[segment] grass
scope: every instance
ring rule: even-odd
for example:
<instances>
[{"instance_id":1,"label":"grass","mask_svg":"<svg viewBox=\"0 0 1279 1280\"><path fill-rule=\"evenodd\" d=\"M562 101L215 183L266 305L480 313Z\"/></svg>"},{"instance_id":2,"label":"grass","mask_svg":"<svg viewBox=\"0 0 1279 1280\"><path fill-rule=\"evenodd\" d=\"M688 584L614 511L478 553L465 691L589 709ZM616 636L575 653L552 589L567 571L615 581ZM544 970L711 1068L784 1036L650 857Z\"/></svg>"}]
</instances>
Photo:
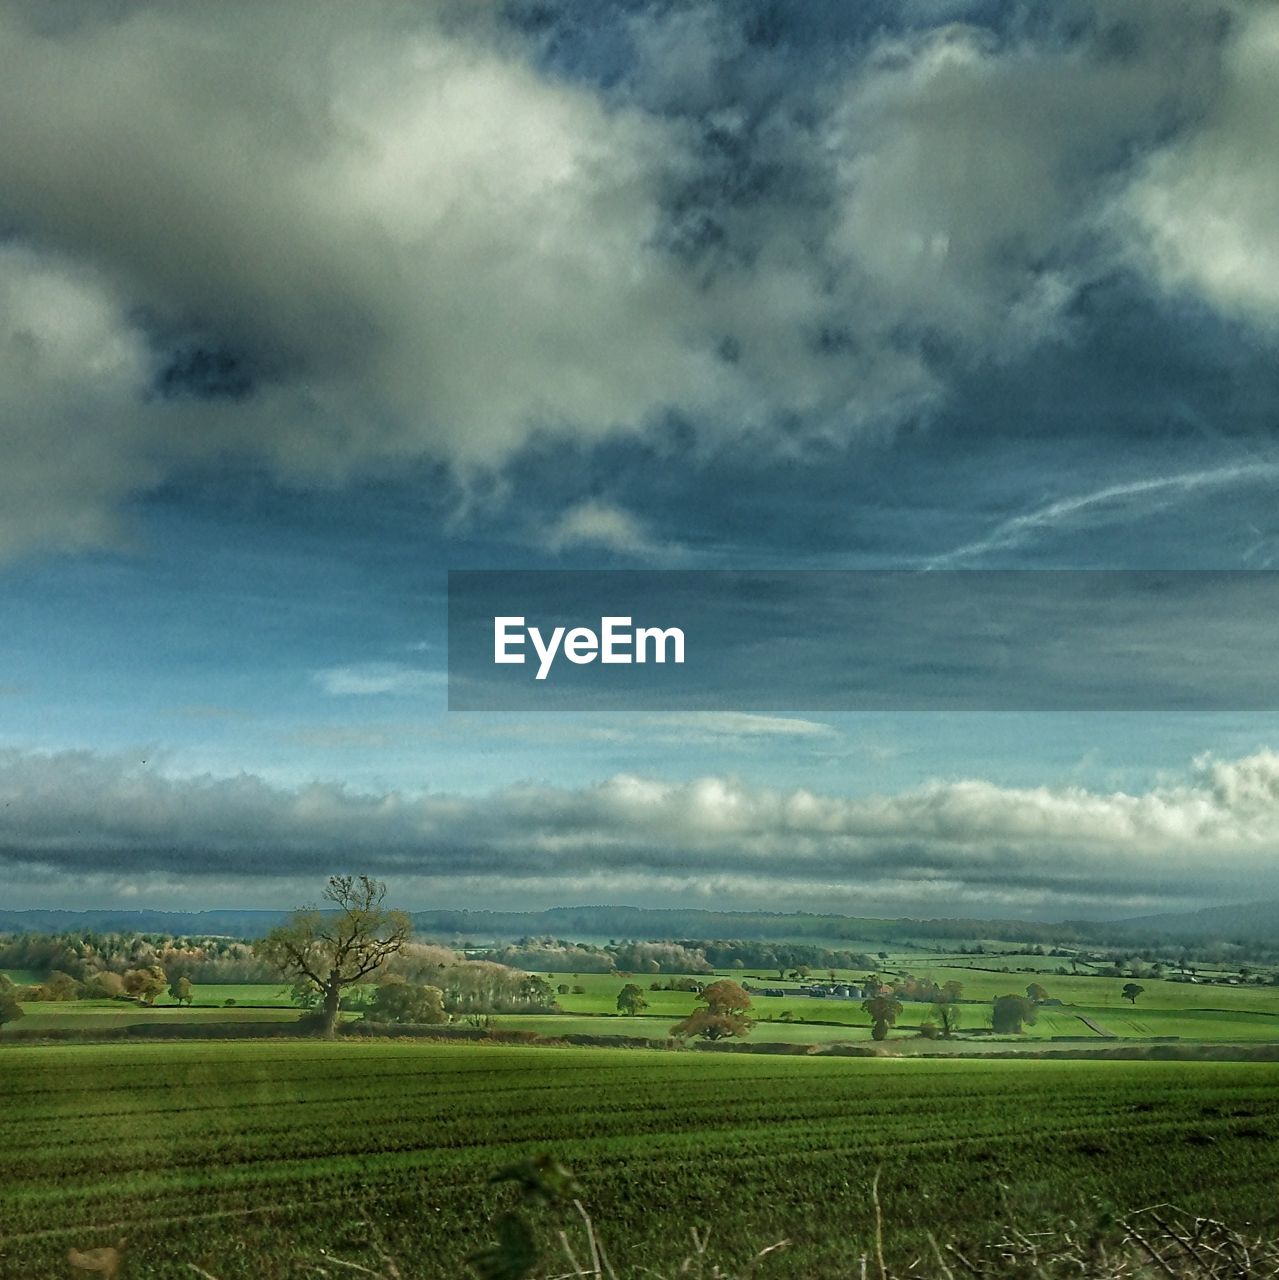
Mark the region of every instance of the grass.
<instances>
[{"instance_id":1,"label":"grass","mask_svg":"<svg viewBox=\"0 0 1279 1280\"><path fill-rule=\"evenodd\" d=\"M36 985L44 980L44 975L36 971L32 970L0 969L0 976L6 977L15 984L21 986Z\"/></svg>"},{"instance_id":2,"label":"grass","mask_svg":"<svg viewBox=\"0 0 1279 1280\"><path fill-rule=\"evenodd\" d=\"M0 1047L0 1088L7 1105L0 1131L0 1278L62 1273L65 1253L130 1237L129 1276L190 1277L190 1262L225 1280L299 1275L325 1250L370 1266L384 1244L413 1276L463 1276L465 1255L487 1237L504 1193L487 1181L503 1165L551 1151L578 1176L584 1200L613 1251L658 1268L685 1256L690 1227L708 1228L729 1267L782 1236L793 1241L760 1275L796 1277L852 1275L873 1231L868 1186L879 1167L890 1256L901 1259L926 1246L925 1232L976 1242L1010 1211L1023 1228L1044 1227L1101 1199L1128 1207L1167 1197L1235 1221L1276 1219L1273 1187L1279 1176L1279 1079L1267 1064L834 1060L346 1041Z\"/></svg>"},{"instance_id":3,"label":"grass","mask_svg":"<svg viewBox=\"0 0 1279 1280\"><path fill-rule=\"evenodd\" d=\"M550 1037L578 1034L601 1036L625 1036L665 1041L673 1024L670 1016L650 1016L500 1015L494 1017L494 1025L500 1028L531 1030ZM762 1022L757 1024L747 1039L758 1042L808 1043L870 1042L870 1027L826 1026L800 1023Z\"/></svg>"},{"instance_id":4,"label":"grass","mask_svg":"<svg viewBox=\"0 0 1279 1280\"><path fill-rule=\"evenodd\" d=\"M964 983L963 1032L985 1027L991 995L1023 991L1030 981L1039 981L1064 1005L1041 1008L1036 1026L1026 1028L1026 1039L1037 1041L1057 1037L1098 1039L1077 1015L1083 1014L1123 1040L1168 1037L1218 1043L1279 1041L1279 986L1222 987L1143 979L1145 990L1134 1007L1120 995L1124 980L1047 974L998 973L913 963L913 973L930 975L939 983L954 978ZM149 1008L117 1001L35 1002L24 1004L23 1032L176 1023L291 1021L298 1014L287 989L278 984L196 985L192 1007L180 1011L166 992ZM549 1034L610 1034L665 1038L671 1025L696 1007L693 993L650 990L653 975L556 975L552 985L571 988L557 996L563 1015L497 1018L498 1026L524 1026ZM753 1013L758 1023L751 1039L806 1043L866 1040L870 1023L858 1000L819 1000L796 995L755 998ZM617 994L628 981L640 986L649 1005L640 1019L616 1016ZM932 1017L929 1004L906 1002L894 1038L913 1035L919 1023ZM794 987L763 970L720 972L755 985ZM38 975L20 974L14 978L27 981ZM863 977L860 973L841 972L840 977ZM976 958L990 964L1000 957Z\"/></svg>"},{"instance_id":5,"label":"grass","mask_svg":"<svg viewBox=\"0 0 1279 1280\"><path fill-rule=\"evenodd\" d=\"M79 1029L87 1032L107 1028L136 1025L181 1024L189 1025L216 1022L293 1022L299 1017L297 1008L205 1007L179 1008L173 1004L149 1007L126 1002L111 1001L39 1002L23 1004L24 1016L13 1028L25 1035L39 1031Z\"/></svg>"},{"instance_id":6,"label":"grass","mask_svg":"<svg viewBox=\"0 0 1279 1280\"><path fill-rule=\"evenodd\" d=\"M201 984L195 988L192 1006L180 1007L165 991L150 1007L122 1000L81 1000L61 1002L27 1002L23 1004L24 1016L15 1027L28 1035L37 1031L79 1029L87 1031L123 1026L184 1023L197 1024L213 1022L287 1022L297 1019L299 1010L290 998L288 989L277 984ZM228 999L234 1002L230 1007L225 1004Z\"/></svg>"},{"instance_id":7,"label":"grass","mask_svg":"<svg viewBox=\"0 0 1279 1280\"><path fill-rule=\"evenodd\" d=\"M1081 1013L1122 1039L1169 1037L1210 1042L1259 1042L1279 1040L1279 986L1226 987L1183 984L1153 979L1141 980L1145 990L1134 1006L1120 995L1125 980L1047 974L991 973L952 967L915 967L913 972L931 974L939 984L954 978L964 983L963 1030L970 1032L987 1026L988 1001L997 994L1022 993L1031 981L1041 981L1051 996L1067 1003L1040 1008L1037 1024L1026 1029L1026 1038L1038 1040L1059 1036L1098 1039L1079 1017ZM672 1024L696 1006L692 993L649 990L652 976L557 975L557 982L571 988L556 998L567 1016L562 1023L540 1017L535 1024L512 1018L499 1019L499 1025L532 1025L548 1034L576 1032L664 1037ZM870 1021L858 1000L815 999L799 995L776 997L756 996L752 1013L758 1022L751 1039L820 1043L868 1038ZM617 994L628 980L641 987L649 1006L640 1020L615 1016ZM932 1018L929 1004L906 1001L897 1035L912 1034L920 1022ZM720 973L759 986L796 987L760 969ZM838 1027L801 1024L808 1019ZM840 971L841 978L865 975ZM813 981L825 980L826 974L813 974ZM780 1021L787 1012L796 1022Z\"/></svg>"}]
</instances>

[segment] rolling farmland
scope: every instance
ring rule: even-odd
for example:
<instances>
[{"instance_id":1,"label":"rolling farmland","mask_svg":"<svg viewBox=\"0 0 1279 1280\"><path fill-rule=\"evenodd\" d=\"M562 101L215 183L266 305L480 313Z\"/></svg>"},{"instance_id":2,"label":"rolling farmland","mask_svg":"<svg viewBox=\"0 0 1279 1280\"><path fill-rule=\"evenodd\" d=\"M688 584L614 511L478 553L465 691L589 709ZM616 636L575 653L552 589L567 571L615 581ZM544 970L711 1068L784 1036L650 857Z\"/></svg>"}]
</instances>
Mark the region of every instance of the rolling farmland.
<instances>
[{"instance_id":1,"label":"rolling farmland","mask_svg":"<svg viewBox=\"0 0 1279 1280\"><path fill-rule=\"evenodd\" d=\"M1279 985L1196 985L1144 978L1144 991L1135 1006L1121 997L1122 979L1025 971L1002 972L950 966L923 969L940 983L953 979L964 983L959 1040L948 1042L955 1049L980 1043L971 1037L988 1027L989 999L996 994L1021 992L1030 980L1040 980L1062 1004L1039 1008L1036 1024L1027 1026L1017 1041L1038 1043L1063 1038L1100 1042L1093 1025L1122 1040L1175 1039L1211 1043L1259 1043L1279 1041ZM288 1023L299 1015L286 987L274 983L197 985L191 1008L179 1008L166 992L151 1007L113 999L26 1003L23 1021L1 1035L31 1038L46 1030L92 1032L131 1026L174 1026L213 1023ZM651 990L649 980L612 974L553 975L561 1014L497 1014L494 1025L551 1035L579 1033L665 1039L672 1024L695 1008L695 997L687 991ZM790 1043L862 1042L869 1039L870 1021L859 1000L815 999L796 994L777 997L755 996L751 1013L757 1023L749 1039ZM920 1022L932 1017L930 1004L906 1001L890 1040L914 1040ZM640 1018L617 1015L617 994L628 980L641 985L647 1006ZM775 975L755 985L778 985ZM21 974L30 982L41 975Z\"/></svg>"},{"instance_id":2,"label":"rolling farmland","mask_svg":"<svg viewBox=\"0 0 1279 1280\"><path fill-rule=\"evenodd\" d=\"M60 1273L64 1252L130 1236L130 1276L185 1277L191 1261L224 1280L294 1275L322 1250L367 1263L376 1237L401 1259L407 1276L464 1275L464 1256L482 1242L503 1191L486 1183L494 1170L517 1159L552 1152L571 1168L617 1260L661 1266L682 1257L689 1226L709 1227L728 1262L783 1236L794 1242L763 1274L792 1277L852 1273L870 1232L869 1181L880 1166L890 1250L901 1258L922 1247L926 1229L956 1235L1001 1219L1001 1182L1021 1223L1046 1224L1099 1198L1126 1207L1172 1197L1196 1209L1272 1221L1279 1168L1279 1074L1266 1064L833 1060L401 1043L302 1042L85 1045L0 1049L0 1083L8 1104L0 1144L4 1168L0 1277Z\"/></svg>"}]
</instances>

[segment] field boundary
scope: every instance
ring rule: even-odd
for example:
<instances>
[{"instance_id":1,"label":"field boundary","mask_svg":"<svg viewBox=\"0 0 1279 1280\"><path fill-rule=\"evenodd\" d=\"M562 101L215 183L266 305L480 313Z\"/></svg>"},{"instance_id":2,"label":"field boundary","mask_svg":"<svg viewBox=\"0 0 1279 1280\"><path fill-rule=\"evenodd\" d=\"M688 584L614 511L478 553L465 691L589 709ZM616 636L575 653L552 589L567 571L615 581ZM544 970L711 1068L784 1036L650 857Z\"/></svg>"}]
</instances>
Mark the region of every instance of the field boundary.
<instances>
[{"instance_id":1,"label":"field boundary","mask_svg":"<svg viewBox=\"0 0 1279 1280\"><path fill-rule=\"evenodd\" d=\"M886 1058L1059 1060L1092 1058L1100 1060L1279 1061L1279 1044L1240 1044L1174 1041L1164 1038L1132 1042L1109 1036L1105 1047L1094 1048L1087 1042L1049 1048L1034 1041L1010 1042L1008 1047L967 1051L961 1043L939 1049L933 1041L926 1056L915 1052L920 1042L913 1039L866 1044L771 1041L697 1041L686 1044L669 1038L655 1039L622 1035L567 1033L556 1036L527 1030L432 1026L394 1026L354 1022L341 1029L341 1038L375 1040L405 1040L537 1048L564 1047L628 1049L688 1053L760 1054L777 1056ZM12 1031L0 1037L0 1050L66 1044L135 1043L146 1041L315 1040L315 1034L288 1023L228 1023L178 1026L143 1024L93 1030L54 1028L32 1032Z\"/></svg>"}]
</instances>

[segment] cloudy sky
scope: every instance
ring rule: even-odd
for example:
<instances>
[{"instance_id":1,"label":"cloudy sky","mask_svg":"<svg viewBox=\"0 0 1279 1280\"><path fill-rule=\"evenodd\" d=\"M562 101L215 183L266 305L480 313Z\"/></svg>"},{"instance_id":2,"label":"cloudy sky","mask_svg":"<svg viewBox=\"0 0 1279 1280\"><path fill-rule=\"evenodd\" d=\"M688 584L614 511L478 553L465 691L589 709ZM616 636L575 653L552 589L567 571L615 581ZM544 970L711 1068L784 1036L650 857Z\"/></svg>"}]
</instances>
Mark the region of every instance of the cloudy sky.
<instances>
[{"instance_id":1,"label":"cloudy sky","mask_svg":"<svg viewBox=\"0 0 1279 1280\"><path fill-rule=\"evenodd\" d=\"M221 4L0 0L0 895L6 906L293 906L331 870L375 870L408 906L611 902L983 915L1124 915L1279 893L1279 726L1273 713L835 713L447 714L444 571L451 568L1279 568L1279 11L1266 5L1144 0L1020 4L1007 0L616 0Z\"/></svg>"}]
</instances>

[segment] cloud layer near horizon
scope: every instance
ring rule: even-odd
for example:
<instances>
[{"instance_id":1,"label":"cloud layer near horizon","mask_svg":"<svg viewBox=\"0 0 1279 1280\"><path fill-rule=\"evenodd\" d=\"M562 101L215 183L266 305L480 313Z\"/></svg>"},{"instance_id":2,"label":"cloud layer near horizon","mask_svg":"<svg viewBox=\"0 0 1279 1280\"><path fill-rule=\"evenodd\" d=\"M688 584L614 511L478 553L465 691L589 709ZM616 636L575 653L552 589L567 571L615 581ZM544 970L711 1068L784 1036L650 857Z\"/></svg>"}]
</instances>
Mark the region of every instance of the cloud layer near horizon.
<instances>
[{"instance_id":1,"label":"cloud layer near horizon","mask_svg":"<svg viewBox=\"0 0 1279 1280\"><path fill-rule=\"evenodd\" d=\"M840 44L840 57L797 67L788 40L751 44L743 10L707 2L636 10L622 24L628 53L617 75L563 74L537 40L484 6L313 3L71 6L56 22L43 8L5 0L0 5L0 218L0 556L42 545L74 549L111 542L122 502L190 468L246 459L289 485L319 486L409 463L441 466L465 484L548 438L588 448L621 433L657 436L676 418L708 446L784 451L918 422L944 400L954 372L1070 338L1079 294L1116 270L1267 327L1279 313L1268 248L1274 203L1264 155L1279 114L1279 49L1273 14L1179 3L1072 6L1060 23L904 25ZM571 510L545 536L552 545L648 545L629 514L589 505Z\"/></svg>"},{"instance_id":2,"label":"cloud layer near horizon","mask_svg":"<svg viewBox=\"0 0 1279 1280\"><path fill-rule=\"evenodd\" d=\"M1061 787L1008 788L978 779L939 781L894 795L854 798L752 786L720 776L675 783L625 774L577 789L528 784L483 795L360 793L335 783L283 789L251 775L174 777L122 758L79 752L48 754L0 752L0 864L13 881L69 886L84 878L133 887L184 885L183 897L204 906L214 885L307 886L333 871L353 867L388 879L411 897L463 905L520 897L543 903L634 899L671 893L730 906L822 904L854 913L870 904L911 914L1090 914L1279 894L1279 753L1266 750L1238 760L1200 759L1186 779L1134 794Z\"/></svg>"}]
</instances>

